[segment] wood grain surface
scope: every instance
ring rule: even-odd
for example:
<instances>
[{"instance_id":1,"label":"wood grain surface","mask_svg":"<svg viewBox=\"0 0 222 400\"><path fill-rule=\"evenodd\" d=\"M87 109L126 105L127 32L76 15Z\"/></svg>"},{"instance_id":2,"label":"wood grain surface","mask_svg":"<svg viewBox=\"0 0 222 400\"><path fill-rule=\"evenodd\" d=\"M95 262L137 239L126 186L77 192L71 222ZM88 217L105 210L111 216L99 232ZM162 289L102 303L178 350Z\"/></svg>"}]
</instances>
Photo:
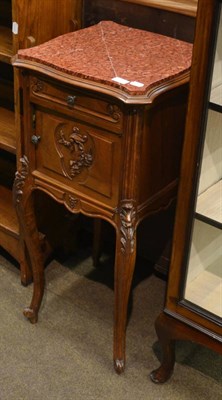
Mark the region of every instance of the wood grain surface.
<instances>
[{"instance_id":1,"label":"wood grain surface","mask_svg":"<svg viewBox=\"0 0 222 400\"><path fill-rule=\"evenodd\" d=\"M178 1L172 0L158 0L160 1L154 0L120 0L122 1L139 4L162 9L173 11L187 15L195 16L196 14L198 0L176 0Z\"/></svg>"}]
</instances>

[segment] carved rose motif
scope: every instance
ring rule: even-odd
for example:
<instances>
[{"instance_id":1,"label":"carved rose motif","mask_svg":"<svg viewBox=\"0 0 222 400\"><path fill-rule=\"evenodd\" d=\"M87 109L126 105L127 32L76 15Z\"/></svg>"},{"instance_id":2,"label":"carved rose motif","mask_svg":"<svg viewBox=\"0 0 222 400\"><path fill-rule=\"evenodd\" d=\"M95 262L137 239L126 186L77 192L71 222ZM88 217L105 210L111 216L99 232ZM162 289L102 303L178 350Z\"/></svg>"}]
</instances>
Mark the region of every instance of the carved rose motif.
<instances>
[{"instance_id":1,"label":"carved rose motif","mask_svg":"<svg viewBox=\"0 0 222 400\"><path fill-rule=\"evenodd\" d=\"M43 90L44 86L43 82L37 79L38 78L33 78L31 82L31 88L32 92L37 93L37 92L41 92Z\"/></svg>"},{"instance_id":2,"label":"carved rose motif","mask_svg":"<svg viewBox=\"0 0 222 400\"><path fill-rule=\"evenodd\" d=\"M107 106L107 110L110 115L114 120L118 122L120 118L120 111L118 107L118 106L110 104Z\"/></svg>"}]
</instances>

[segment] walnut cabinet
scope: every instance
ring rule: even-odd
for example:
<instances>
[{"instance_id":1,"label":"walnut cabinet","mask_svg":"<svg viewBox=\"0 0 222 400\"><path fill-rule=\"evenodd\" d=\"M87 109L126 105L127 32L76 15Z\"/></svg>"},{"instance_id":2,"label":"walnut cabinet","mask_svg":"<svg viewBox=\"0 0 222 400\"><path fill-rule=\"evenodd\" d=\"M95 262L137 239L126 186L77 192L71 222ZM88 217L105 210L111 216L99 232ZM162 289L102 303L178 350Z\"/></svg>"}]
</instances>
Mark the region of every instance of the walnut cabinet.
<instances>
[{"instance_id":1,"label":"walnut cabinet","mask_svg":"<svg viewBox=\"0 0 222 400\"><path fill-rule=\"evenodd\" d=\"M44 291L44 270L33 203L33 193L37 191L44 192L73 213L106 220L116 229L114 295L114 367L119 374L125 368L125 338L128 301L135 264L137 244L137 228L140 222L149 216L168 207L176 197L178 172L185 120L189 75L192 52L191 44L160 35L117 24L112 21L103 21L96 25L61 36L42 45L19 51L12 64L19 70L21 102L20 150L21 158L14 184L14 199L24 239L31 259L33 274L33 295L30 305L23 313L32 323L36 323ZM120 53L118 45L124 42L125 51ZM178 65L178 54L183 55L182 62ZM158 56L165 53L165 62Z\"/></svg>"}]
</instances>

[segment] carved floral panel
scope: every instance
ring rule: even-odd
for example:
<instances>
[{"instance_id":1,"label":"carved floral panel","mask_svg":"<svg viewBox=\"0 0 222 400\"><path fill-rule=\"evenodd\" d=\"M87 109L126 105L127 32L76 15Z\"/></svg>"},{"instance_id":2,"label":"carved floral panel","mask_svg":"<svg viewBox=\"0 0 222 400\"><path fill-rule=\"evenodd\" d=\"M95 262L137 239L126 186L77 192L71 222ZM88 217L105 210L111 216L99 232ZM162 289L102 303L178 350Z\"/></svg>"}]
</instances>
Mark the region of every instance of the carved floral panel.
<instances>
[{"instance_id":1,"label":"carved floral panel","mask_svg":"<svg viewBox=\"0 0 222 400\"><path fill-rule=\"evenodd\" d=\"M62 169L65 176L72 180L84 170L88 169L92 166L93 160L93 143L91 138L87 132L81 132L79 128L75 126L73 126L70 132L70 126L67 124L60 124L55 131L55 143L57 152L60 158Z\"/></svg>"}]
</instances>

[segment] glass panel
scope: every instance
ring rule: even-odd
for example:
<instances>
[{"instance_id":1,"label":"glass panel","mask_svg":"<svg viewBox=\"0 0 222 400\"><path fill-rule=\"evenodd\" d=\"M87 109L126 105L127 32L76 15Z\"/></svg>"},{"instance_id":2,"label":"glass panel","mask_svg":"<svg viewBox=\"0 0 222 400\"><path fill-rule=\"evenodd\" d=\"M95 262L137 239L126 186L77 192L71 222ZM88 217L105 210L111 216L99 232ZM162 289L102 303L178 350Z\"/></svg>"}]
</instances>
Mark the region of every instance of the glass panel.
<instances>
[{"instance_id":1,"label":"glass panel","mask_svg":"<svg viewBox=\"0 0 222 400\"><path fill-rule=\"evenodd\" d=\"M195 220L192 238L192 243L189 261L189 266L186 285L185 298L200 307L222 318L222 230L217 228L199 220Z\"/></svg>"},{"instance_id":2,"label":"glass panel","mask_svg":"<svg viewBox=\"0 0 222 400\"><path fill-rule=\"evenodd\" d=\"M222 14L220 10L220 15L219 28L218 32L216 48L214 64L213 75L211 90L211 92L210 101L214 103L222 106Z\"/></svg>"},{"instance_id":3,"label":"glass panel","mask_svg":"<svg viewBox=\"0 0 222 400\"><path fill-rule=\"evenodd\" d=\"M222 114L218 112L209 110L204 147L201 170L199 185L197 202L196 207L196 211L200 214L220 223L222 223Z\"/></svg>"}]
</instances>

